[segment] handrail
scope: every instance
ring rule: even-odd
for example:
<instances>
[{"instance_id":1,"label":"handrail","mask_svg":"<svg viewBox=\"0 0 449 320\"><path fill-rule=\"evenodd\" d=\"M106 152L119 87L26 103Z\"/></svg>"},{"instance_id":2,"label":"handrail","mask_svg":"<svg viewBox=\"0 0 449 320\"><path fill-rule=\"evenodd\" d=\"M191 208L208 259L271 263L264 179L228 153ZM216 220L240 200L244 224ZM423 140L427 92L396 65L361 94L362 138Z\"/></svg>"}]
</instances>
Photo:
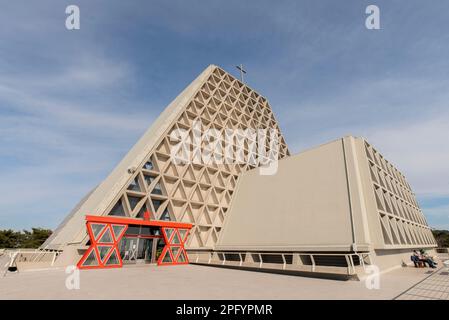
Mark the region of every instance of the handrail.
<instances>
[{"instance_id":1,"label":"handrail","mask_svg":"<svg viewBox=\"0 0 449 320\"><path fill-rule=\"evenodd\" d=\"M57 258L62 251L62 250L35 249L5 249L4 253L8 252L16 254L17 256L16 258L17 262L29 262L31 263L42 262L43 259L49 256L48 261L46 260L43 262L51 262L51 266L53 266Z\"/></svg>"},{"instance_id":2,"label":"handrail","mask_svg":"<svg viewBox=\"0 0 449 320\"><path fill-rule=\"evenodd\" d=\"M302 265L311 267L312 272L316 271L318 267L327 267L316 263L316 256L334 256L344 257L346 261L346 266L332 266L330 267L347 268L347 274L351 275L356 273L356 265L354 261L354 257L357 257L360 265L365 269L365 263L364 259L369 256L369 252L345 253L316 253L286 252L266 252L244 251L212 251L188 250L188 253L196 256L195 260L192 256L192 261L196 261L193 263L219 264L223 265L236 264L241 267L244 267L246 263L251 263L252 267L254 263L258 263L258 267L262 268L265 263L272 265L273 263L265 262L262 256L278 256L282 257L282 263L277 263L280 269L286 270L288 265L286 257L291 255L292 259L291 265ZM301 259L294 263L293 260L296 255L297 258L308 257L310 261L310 264L304 264L300 263ZM255 261L245 261L247 256L255 256L259 258ZM238 256L238 260L230 260L226 258L226 255L233 255ZM205 256L208 255L208 259L201 258L201 255Z\"/></svg>"},{"instance_id":3,"label":"handrail","mask_svg":"<svg viewBox=\"0 0 449 320\"><path fill-rule=\"evenodd\" d=\"M312 255L317 256L315 255L324 256L339 256L350 255L357 256L361 254L368 254L368 252L356 253L342 253L338 252L332 253L324 253L318 252L314 253L306 252L308 253L302 252L273 252L251 251L229 251L221 250L207 251L203 250L187 249L187 251L198 253L214 253L235 254L243 253L248 254L260 254L258 253L265 255L279 255L283 254L288 255L293 255L297 254L302 255Z\"/></svg>"}]
</instances>

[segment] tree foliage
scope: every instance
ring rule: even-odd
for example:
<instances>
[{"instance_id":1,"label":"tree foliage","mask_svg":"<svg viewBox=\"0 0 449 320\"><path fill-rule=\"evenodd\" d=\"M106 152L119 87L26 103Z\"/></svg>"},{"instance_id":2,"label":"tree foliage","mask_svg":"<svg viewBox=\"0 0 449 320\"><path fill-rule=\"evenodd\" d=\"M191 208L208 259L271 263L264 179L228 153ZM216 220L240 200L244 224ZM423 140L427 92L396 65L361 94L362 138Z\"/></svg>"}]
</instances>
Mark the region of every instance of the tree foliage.
<instances>
[{"instance_id":1,"label":"tree foliage","mask_svg":"<svg viewBox=\"0 0 449 320\"><path fill-rule=\"evenodd\" d=\"M432 230L434 236L438 244L438 247L449 248L449 231L447 230Z\"/></svg>"},{"instance_id":2,"label":"tree foliage","mask_svg":"<svg viewBox=\"0 0 449 320\"><path fill-rule=\"evenodd\" d=\"M25 230L21 231L7 230L0 230L0 248L37 248L44 243L47 238L51 235L52 231L48 229L38 228L32 228L32 231Z\"/></svg>"}]
</instances>

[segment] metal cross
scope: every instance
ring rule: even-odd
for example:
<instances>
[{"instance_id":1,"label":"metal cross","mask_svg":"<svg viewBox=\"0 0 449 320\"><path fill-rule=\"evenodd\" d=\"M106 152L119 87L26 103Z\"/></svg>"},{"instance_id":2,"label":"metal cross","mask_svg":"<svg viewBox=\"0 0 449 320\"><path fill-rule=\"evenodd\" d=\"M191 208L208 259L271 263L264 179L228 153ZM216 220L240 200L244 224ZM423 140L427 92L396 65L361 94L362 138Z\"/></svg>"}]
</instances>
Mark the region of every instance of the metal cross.
<instances>
[{"instance_id":1,"label":"metal cross","mask_svg":"<svg viewBox=\"0 0 449 320\"><path fill-rule=\"evenodd\" d=\"M235 67L240 71L241 82L243 83L244 81L244 77L243 75L247 73L242 64L241 64L238 66Z\"/></svg>"}]
</instances>

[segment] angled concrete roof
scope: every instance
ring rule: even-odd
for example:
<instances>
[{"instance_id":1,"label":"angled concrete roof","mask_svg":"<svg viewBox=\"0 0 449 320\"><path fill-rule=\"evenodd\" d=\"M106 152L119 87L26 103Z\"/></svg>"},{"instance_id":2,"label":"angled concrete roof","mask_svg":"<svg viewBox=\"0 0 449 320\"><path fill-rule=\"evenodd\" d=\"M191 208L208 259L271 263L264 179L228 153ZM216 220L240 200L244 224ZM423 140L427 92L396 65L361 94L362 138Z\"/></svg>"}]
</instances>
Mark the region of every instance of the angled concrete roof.
<instances>
[{"instance_id":1,"label":"angled concrete roof","mask_svg":"<svg viewBox=\"0 0 449 320\"><path fill-rule=\"evenodd\" d=\"M155 122L106 179L82 200L44 244L44 248L55 249L72 244L84 245L88 240L84 220L85 215L112 215L141 218L142 212L149 211L152 219L167 219L190 223L194 225L187 243L187 248L213 248L219 236L239 176L242 172L257 167L259 163L234 163L226 164L206 163L178 165L174 162L170 151L173 143L169 137L172 130L181 129L191 135L194 131L193 125L197 120L202 122L203 129L215 129L223 136L227 129L243 130L261 128L274 128L279 134L279 159L288 156L289 151L270 106L265 98L237 79L217 66L210 65L167 107ZM237 141L232 141L233 147L236 148Z\"/></svg>"}]
</instances>

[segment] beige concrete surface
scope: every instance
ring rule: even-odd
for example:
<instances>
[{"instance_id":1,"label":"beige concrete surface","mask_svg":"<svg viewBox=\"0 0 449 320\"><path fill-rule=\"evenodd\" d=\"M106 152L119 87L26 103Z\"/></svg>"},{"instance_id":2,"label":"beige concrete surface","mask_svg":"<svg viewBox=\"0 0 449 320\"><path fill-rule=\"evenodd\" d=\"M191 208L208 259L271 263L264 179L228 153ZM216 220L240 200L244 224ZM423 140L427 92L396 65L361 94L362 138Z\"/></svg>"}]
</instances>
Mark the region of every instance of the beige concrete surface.
<instances>
[{"instance_id":1,"label":"beige concrete surface","mask_svg":"<svg viewBox=\"0 0 449 320\"><path fill-rule=\"evenodd\" d=\"M387 268L402 264L402 258L397 250L403 249L408 253L415 249L430 249L436 247L436 243L414 196L402 174L390 164L362 138L348 136L286 158L279 161L278 170L274 175L263 176L256 170L246 171L240 178L224 225L215 249L233 251L345 251L370 252L374 256L379 255L372 250L383 250L383 256L390 254L398 257ZM370 157L377 159L377 165ZM405 262L409 262L408 256Z\"/></svg>"},{"instance_id":2,"label":"beige concrete surface","mask_svg":"<svg viewBox=\"0 0 449 320\"><path fill-rule=\"evenodd\" d=\"M423 280L396 298L398 300L449 300L449 268L440 268L439 270L433 273Z\"/></svg>"},{"instance_id":3,"label":"beige concrete surface","mask_svg":"<svg viewBox=\"0 0 449 320\"><path fill-rule=\"evenodd\" d=\"M369 259L364 263L375 264L383 271L410 263L410 255L413 249L426 249L433 255L432 248L436 248L436 242L412 191L404 176L363 138L348 136L342 138L286 158L279 161L276 175L262 176L255 169L243 173L239 181L215 250L239 252L243 254L247 252L361 252L369 255Z\"/></svg>"},{"instance_id":4,"label":"beige concrete surface","mask_svg":"<svg viewBox=\"0 0 449 320\"><path fill-rule=\"evenodd\" d=\"M414 285L428 276L429 269L401 268L380 276L380 289L367 289L364 281L343 281L236 270L193 265L161 267L147 266L129 267L121 269L87 270L80 271L80 290L67 290L65 284L67 276L64 269L22 272L11 274L0 278L0 299L392 299L406 291Z\"/></svg>"},{"instance_id":5,"label":"beige concrete surface","mask_svg":"<svg viewBox=\"0 0 449 320\"><path fill-rule=\"evenodd\" d=\"M186 222L195 225L185 246L196 249L203 248L212 249L217 240L240 173L260 165L247 163L206 164L207 160L194 164L190 163L183 165L175 163L171 157L178 145L177 140L172 138L180 128L185 131L186 136L193 140L197 120L201 122L202 134L210 127L220 131L220 137L225 137L225 130L235 128L251 129L264 128L275 128L279 134L279 159L291 155L267 99L217 66L210 65L174 100L165 109L146 132L110 174L79 203L40 248L69 251L85 245L89 241L85 226L85 215L110 215L112 210L115 216L137 217L149 210L151 219L161 219L162 215L169 215L171 220ZM204 146L200 148L203 156L207 153ZM237 151L236 138L232 143ZM183 139L185 144L190 147L187 139ZM76 263L79 258L75 258L71 263ZM153 192L158 185L157 193Z\"/></svg>"},{"instance_id":6,"label":"beige concrete surface","mask_svg":"<svg viewBox=\"0 0 449 320\"><path fill-rule=\"evenodd\" d=\"M351 223L350 208L342 142L339 140L279 161L278 171L274 175L262 176L256 169L244 173L238 185L220 237L216 246L217 250L304 251L350 251L354 242ZM360 251L368 251L368 243L357 243Z\"/></svg>"}]
</instances>

